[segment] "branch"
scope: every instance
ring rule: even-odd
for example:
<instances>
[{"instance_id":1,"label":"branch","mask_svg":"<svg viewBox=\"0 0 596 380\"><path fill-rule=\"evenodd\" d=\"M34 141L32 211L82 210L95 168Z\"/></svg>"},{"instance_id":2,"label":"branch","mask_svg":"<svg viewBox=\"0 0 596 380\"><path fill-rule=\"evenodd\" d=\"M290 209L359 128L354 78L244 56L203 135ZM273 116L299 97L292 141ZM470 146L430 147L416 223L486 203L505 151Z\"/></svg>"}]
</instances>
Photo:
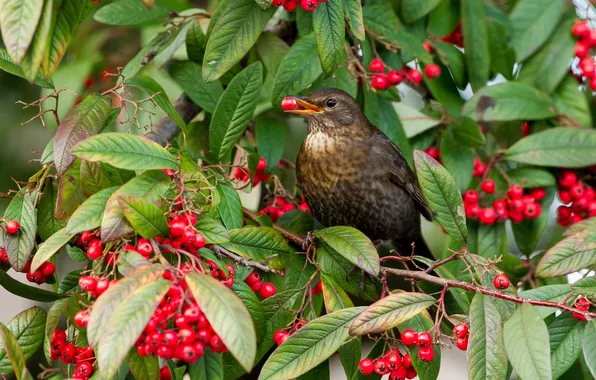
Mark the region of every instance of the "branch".
<instances>
[{"instance_id":1,"label":"branch","mask_svg":"<svg viewBox=\"0 0 596 380\"><path fill-rule=\"evenodd\" d=\"M177 136L181 131L178 126L169 116L165 115L153 126L152 130L145 135L148 139L156 142L164 147ZM183 93L175 103L174 107L181 116L185 123L188 123L203 110L197 105L184 93Z\"/></svg>"},{"instance_id":2,"label":"branch","mask_svg":"<svg viewBox=\"0 0 596 380\"><path fill-rule=\"evenodd\" d=\"M304 244L305 238L281 227L276 224L273 224L273 228L277 231L283 236L287 239L301 246ZM258 219L258 215L245 208L244 207L243 212L245 217L255 222L259 223Z\"/></svg>"},{"instance_id":3,"label":"branch","mask_svg":"<svg viewBox=\"0 0 596 380\"><path fill-rule=\"evenodd\" d=\"M238 263L245 266L253 267L265 272L272 273L277 275L281 275L280 272L260 263L244 258L218 245L212 245L212 249L217 253L224 256L228 257Z\"/></svg>"},{"instance_id":4,"label":"branch","mask_svg":"<svg viewBox=\"0 0 596 380\"><path fill-rule=\"evenodd\" d=\"M392 275L414 280L430 282L445 287L450 287L459 288L505 300L520 304L526 302L536 306L552 307L571 312L575 312L588 317L596 318L596 312L589 312L559 303L550 301L534 300L520 297L484 287L461 281L446 279L428 274L423 271L414 271L381 267L382 272Z\"/></svg>"}]
</instances>

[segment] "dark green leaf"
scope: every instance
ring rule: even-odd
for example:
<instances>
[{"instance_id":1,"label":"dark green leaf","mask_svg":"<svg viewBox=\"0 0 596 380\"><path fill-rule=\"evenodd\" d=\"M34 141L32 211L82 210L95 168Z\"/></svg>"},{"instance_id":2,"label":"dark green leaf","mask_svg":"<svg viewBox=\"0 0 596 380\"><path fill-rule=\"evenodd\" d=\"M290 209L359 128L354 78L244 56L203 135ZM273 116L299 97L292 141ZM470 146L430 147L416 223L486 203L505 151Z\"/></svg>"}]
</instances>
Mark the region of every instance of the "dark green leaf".
<instances>
[{"instance_id":1,"label":"dark green leaf","mask_svg":"<svg viewBox=\"0 0 596 380\"><path fill-rule=\"evenodd\" d=\"M554 92L553 96L555 103L555 105L559 113L571 118L571 122L578 126L590 127L592 124L592 116L590 110L591 106L589 101L585 96L584 91L580 90L578 95L578 83L572 76L568 75ZM591 94L591 91L586 91L590 94Z\"/></svg>"},{"instance_id":2,"label":"dark green leaf","mask_svg":"<svg viewBox=\"0 0 596 380\"><path fill-rule=\"evenodd\" d=\"M66 297L65 292L66 293L78 287L78 279L80 278L82 270L76 270L69 273L61 279L58 290L60 297ZM82 258L85 259L85 257Z\"/></svg>"},{"instance_id":3,"label":"dark green leaf","mask_svg":"<svg viewBox=\"0 0 596 380\"><path fill-rule=\"evenodd\" d=\"M234 293L217 280L210 276L192 273L185 277L189 287L198 304L216 333L220 336L229 351L248 373L254 365L256 353L256 335L252 319L244 304Z\"/></svg>"},{"instance_id":4,"label":"dark green leaf","mask_svg":"<svg viewBox=\"0 0 596 380\"><path fill-rule=\"evenodd\" d=\"M206 46L207 42L207 37L203 31L199 18L192 21L186 36L186 48L188 56L190 61L197 63L202 63L203 61ZM201 74L201 69L199 66L199 74Z\"/></svg>"},{"instance_id":5,"label":"dark green leaf","mask_svg":"<svg viewBox=\"0 0 596 380\"><path fill-rule=\"evenodd\" d=\"M52 302L65 297L64 295L48 291L35 287L27 285L11 277L4 271L0 269L0 285L7 291L20 297L35 301L44 302Z\"/></svg>"},{"instance_id":6,"label":"dark green leaf","mask_svg":"<svg viewBox=\"0 0 596 380\"><path fill-rule=\"evenodd\" d=\"M43 5L40 18L27 53L21 62L21 66L25 75L28 79L31 82L40 77L40 67L50 41L50 35L55 17L54 9L58 6L57 2L53 0L42 1Z\"/></svg>"},{"instance_id":7,"label":"dark green leaf","mask_svg":"<svg viewBox=\"0 0 596 380\"><path fill-rule=\"evenodd\" d=\"M170 75L182 88L187 95L198 105L206 111L210 113L214 112L218 102L223 92L223 87L219 81L215 81L207 83L203 80L201 71L202 69L200 65L194 62L186 61L181 62L174 62L169 68Z\"/></svg>"},{"instance_id":8,"label":"dark green leaf","mask_svg":"<svg viewBox=\"0 0 596 380\"><path fill-rule=\"evenodd\" d=\"M20 229L16 235L4 234L4 239L3 243L6 249L9 262L12 267L17 271L22 271L31 254L34 247L37 225L37 214L35 208L36 199L38 195L36 191L28 192L25 187L15 195L6 209L4 215L5 221L16 220L20 225Z\"/></svg>"},{"instance_id":9,"label":"dark green leaf","mask_svg":"<svg viewBox=\"0 0 596 380\"><path fill-rule=\"evenodd\" d=\"M466 146L471 147L477 147L485 144L485 137L481 130L479 125L475 121L470 119L466 117L461 117L463 118L458 118L451 128L452 132L456 141Z\"/></svg>"},{"instance_id":10,"label":"dark green leaf","mask_svg":"<svg viewBox=\"0 0 596 380\"><path fill-rule=\"evenodd\" d=\"M14 372L18 380L21 380L21 375L23 371L27 371L26 366L26 361L20 346L17 340L13 334L4 324L0 323L0 355L4 356L0 364L0 374L5 375Z\"/></svg>"},{"instance_id":11,"label":"dark green leaf","mask_svg":"<svg viewBox=\"0 0 596 380\"><path fill-rule=\"evenodd\" d=\"M355 37L361 41L365 39L365 30L364 25L362 5L360 0L343 0L343 6L348 24L351 30Z\"/></svg>"},{"instance_id":12,"label":"dark green leaf","mask_svg":"<svg viewBox=\"0 0 596 380\"><path fill-rule=\"evenodd\" d=\"M554 104L551 98L545 94L525 84L517 82L506 82L483 88L478 91L464 106L462 110L462 115L480 121L501 121L524 120L537 120L544 119L556 116L557 112Z\"/></svg>"},{"instance_id":13,"label":"dark green leaf","mask_svg":"<svg viewBox=\"0 0 596 380\"><path fill-rule=\"evenodd\" d=\"M549 216L549 212L542 212L536 219L526 219L520 223L516 224L512 224L512 228L516 241L518 247L520 251L529 257L535 250L548 222ZM548 210L553 200L555 193L554 189L549 189L545 198L545 199L539 202L543 210Z\"/></svg>"},{"instance_id":14,"label":"dark green leaf","mask_svg":"<svg viewBox=\"0 0 596 380\"><path fill-rule=\"evenodd\" d=\"M582 339L584 328L584 324L574 319L572 315L564 313L552 321L548 326L550 341L552 372L553 379L556 379L563 375L574 363L582 351Z\"/></svg>"},{"instance_id":15,"label":"dark green leaf","mask_svg":"<svg viewBox=\"0 0 596 380\"><path fill-rule=\"evenodd\" d=\"M441 0L439 3L429 15L427 30L428 34L437 37L444 37L450 34L456 27L460 19L459 8L457 5L458 0Z\"/></svg>"},{"instance_id":16,"label":"dark green leaf","mask_svg":"<svg viewBox=\"0 0 596 380\"><path fill-rule=\"evenodd\" d=\"M56 253L70 240L75 236L67 232L65 228L60 230L53 235L38 247L38 249L31 262L31 273L35 272L43 263L47 261Z\"/></svg>"},{"instance_id":17,"label":"dark green leaf","mask_svg":"<svg viewBox=\"0 0 596 380\"><path fill-rule=\"evenodd\" d=\"M499 222L498 224L488 225L483 224L478 227L478 247L477 254L487 259L494 260L503 255L508 253L507 235L505 225Z\"/></svg>"},{"instance_id":18,"label":"dark green leaf","mask_svg":"<svg viewBox=\"0 0 596 380\"><path fill-rule=\"evenodd\" d=\"M159 378L159 370L160 372L159 362L157 356L149 356L143 357L139 356L137 350L133 349L128 354L126 357L126 363L130 369L136 380L151 380Z\"/></svg>"},{"instance_id":19,"label":"dark green leaf","mask_svg":"<svg viewBox=\"0 0 596 380\"><path fill-rule=\"evenodd\" d=\"M261 92L263 71L262 64L258 62L246 68L232 80L219 100L211 121L209 134L211 153L217 160L222 161L228 158L229 154L237 140L243 135L254 112Z\"/></svg>"},{"instance_id":20,"label":"dark green leaf","mask_svg":"<svg viewBox=\"0 0 596 380\"><path fill-rule=\"evenodd\" d=\"M123 26L136 26L154 22L164 19L168 17L168 9L159 5L153 5L150 9L144 5L141 1L135 0L121 0L106 5L99 9L94 15L94 20L108 25Z\"/></svg>"},{"instance_id":21,"label":"dark green leaf","mask_svg":"<svg viewBox=\"0 0 596 380\"><path fill-rule=\"evenodd\" d=\"M124 215L130 224L137 233L147 239L150 239L157 236L169 236L169 230L168 223L163 211L153 203L141 197L124 195L118 198L118 202Z\"/></svg>"},{"instance_id":22,"label":"dark green leaf","mask_svg":"<svg viewBox=\"0 0 596 380\"><path fill-rule=\"evenodd\" d=\"M80 169L81 184L83 193L86 197L89 197L103 189L108 188L113 185L112 184L106 172L102 168L101 163L86 161L82 161Z\"/></svg>"},{"instance_id":23,"label":"dark green leaf","mask_svg":"<svg viewBox=\"0 0 596 380\"><path fill-rule=\"evenodd\" d=\"M401 24L394 11L390 3L387 2L367 4L363 8L364 25L378 35L385 36L393 33L401 28Z\"/></svg>"},{"instance_id":24,"label":"dark green leaf","mask_svg":"<svg viewBox=\"0 0 596 380\"><path fill-rule=\"evenodd\" d=\"M463 243L467 237L467 231L465 213L462 200L461 195L453 178L445 168L425 153L418 151L414 151L414 159L418 177L424 196L436 219L451 237Z\"/></svg>"},{"instance_id":25,"label":"dark green leaf","mask_svg":"<svg viewBox=\"0 0 596 380\"><path fill-rule=\"evenodd\" d=\"M286 136L286 129L284 125L272 118L258 117L256 124L256 133L257 147L259 154L267 161L267 171L270 171L277 166L277 164L282 157L284 152Z\"/></svg>"},{"instance_id":26,"label":"dark green leaf","mask_svg":"<svg viewBox=\"0 0 596 380\"><path fill-rule=\"evenodd\" d=\"M80 204L82 204L85 198L82 190L81 177L81 160L76 159L73 163L60 178L58 188L55 213L56 217L63 220L71 216Z\"/></svg>"},{"instance_id":27,"label":"dark green leaf","mask_svg":"<svg viewBox=\"0 0 596 380\"><path fill-rule=\"evenodd\" d=\"M103 214L108 200L113 193L118 189L118 186L114 186L100 191L96 193L82 203L71 216L66 227L67 231L70 233L75 234L94 229L101 226Z\"/></svg>"},{"instance_id":28,"label":"dark green leaf","mask_svg":"<svg viewBox=\"0 0 596 380\"><path fill-rule=\"evenodd\" d=\"M520 185L525 188L543 187L554 186L556 183L554 176L549 172L543 169L536 168L530 167L521 167L523 168L518 168L508 171L507 174L509 178L512 182Z\"/></svg>"},{"instance_id":29,"label":"dark green leaf","mask_svg":"<svg viewBox=\"0 0 596 380\"><path fill-rule=\"evenodd\" d=\"M204 355L196 362L189 365L190 379L193 380L224 380L224 370L222 360L222 354L214 353L210 350L205 350Z\"/></svg>"},{"instance_id":30,"label":"dark green leaf","mask_svg":"<svg viewBox=\"0 0 596 380\"><path fill-rule=\"evenodd\" d=\"M507 30L505 26L497 21L492 20L488 23L489 39L489 45L491 66L494 71L502 74L506 79L511 80L513 79L513 72L515 61L515 51L507 39Z\"/></svg>"},{"instance_id":31,"label":"dark green leaf","mask_svg":"<svg viewBox=\"0 0 596 380\"><path fill-rule=\"evenodd\" d=\"M312 12L308 12L302 9L302 7L297 7L295 12L296 16L296 24L298 31L298 36L302 37L306 36L313 32L312 17Z\"/></svg>"},{"instance_id":32,"label":"dark green leaf","mask_svg":"<svg viewBox=\"0 0 596 380\"><path fill-rule=\"evenodd\" d=\"M216 193L219 198L219 203L218 208L221 219L228 230L230 230L242 228L243 224L243 214L241 201L237 192L228 182L220 182L216 188Z\"/></svg>"},{"instance_id":33,"label":"dark green leaf","mask_svg":"<svg viewBox=\"0 0 596 380\"><path fill-rule=\"evenodd\" d=\"M24 78L28 78L21 67L13 63L9 56L5 48L0 48L0 69L11 74ZM51 80L47 81L40 75L38 75L35 81L36 84L44 88L51 89L55 88Z\"/></svg>"},{"instance_id":34,"label":"dark green leaf","mask_svg":"<svg viewBox=\"0 0 596 380\"><path fill-rule=\"evenodd\" d=\"M533 289L523 291L519 293L519 296L525 298L535 300L540 300L556 302L561 302L571 291L571 287L567 284L563 284L559 285L548 285ZM548 307L537 307L537 309L543 318L555 313L556 309Z\"/></svg>"},{"instance_id":35,"label":"dark green leaf","mask_svg":"<svg viewBox=\"0 0 596 380\"><path fill-rule=\"evenodd\" d=\"M328 2L322 2L313 13L313 25L317 47L322 69L327 77L331 76L342 63L345 59L345 50L344 46L345 42L344 19L343 1L334 1Z\"/></svg>"},{"instance_id":36,"label":"dark green leaf","mask_svg":"<svg viewBox=\"0 0 596 380\"><path fill-rule=\"evenodd\" d=\"M26 53L34 36L43 8L43 0L4 0L0 7L0 27L2 34L4 44L13 62L17 64L20 64Z\"/></svg>"},{"instance_id":37,"label":"dark green leaf","mask_svg":"<svg viewBox=\"0 0 596 380\"><path fill-rule=\"evenodd\" d=\"M351 75L347 67L339 67L332 76L327 78L321 77L314 83L310 89L314 90L324 88L338 88L345 91L355 98L357 97L358 87L358 80Z\"/></svg>"},{"instance_id":38,"label":"dark green leaf","mask_svg":"<svg viewBox=\"0 0 596 380\"><path fill-rule=\"evenodd\" d=\"M53 180L49 179L49 180L45 187L39 202L37 213L38 234L42 240L46 240L56 232L64 227L66 223L58 219L55 215L58 186Z\"/></svg>"},{"instance_id":39,"label":"dark green leaf","mask_svg":"<svg viewBox=\"0 0 596 380\"><path fill-rule=\"evenodd\" d=\"M485 86L489 78L490 72L490 62L489 39L487 18L484 3L474 0L461 0L461 8L462 28L465 42L466 52L465 56L467 65L469 79L473 90L477 90Z\"/></svg>"},{"instance_id":40,"label":"dark green leaf","mask_svg":"<svg viewBox=\"0 0 596 380\"><path fill-rule=\"evenodd\" d=\"M456 47L449 43L441 41L433 41L433 47L436 49L438 57L444 65L448 67L457 86L461 88L465 88L468 82L468 79L464 54Z\"/></svg>"},{"instance_id":41,"label":"dark green leaf","mask_svg":"<svg viewBox=\"0 0 596 380\"><path fill-rule=\"evenodd\" d=\"M440 0L403 0L401 6L401 11L402 19L407 23L411 23L423 17L429 13L439 4Z\"/></svg>"},{"instance_id":42,"label":"dark green leaf","mask_svg":"<svg viewBox=\"0 0 596 380\"><path fill-rule=\"evenodd\" d=\"M592 375L596 377L596 320L592 320L587 323L583 339L583 346L584 358L586 363L589 368Z\"/></svg>"},{"instance_id":43,"label":"dark green leaf","mask_svg":"<svg viewBox=\"0 0 596 380\"><path fill-rule=\"evenodd\" d=\"M200 232L205 238L207 244L214 244L225 243L230 241L230 234L222 224L218 221L205 214L202 214L198 216L195 226L198 232Z\"/></svg>"},{"instance_id":44,"label":"dark green leaf","mask_svg":"<svg viewBox=\"0 0 596 380\"><path fill-rule=\"evenodd\" d=\"M240 229L230 230L230 243L220 244L224 247L246 258L259 262L267 262L271 268L280 270L283 269L288 258L289 247L287 241L276 231L272 228L268 227L261 227L247 226Z\"/></svg>"},{"instance_id":45,"label":"dark green leaf","mask_svg":"<svg viewBox=\"0 0 596 380\"><path fill-rule=\"evenodd\" d=\"M528 379L544 379L548 380L552 379L551 369L550 348L548 331L545 323L536 308L528 303L523 303L515 312L509 320L504 323L504 340L505 346L509 360L513 368L520 377Z\"/></svg>"},{"instance_id":46,"label":"dark green leaf","mask_svg":"<svg viewBox=\"0 0 596 380\"><path fill-rule=\"evenodd\" d=\"M10 331L20 347L23 358L21 365L36 352L42 343L44 338L44 332L46 320L46 311L39 307L35 306L24 311L15 316L5 327L2 335L6 336L6 330ZM6 374L12 372L12 367L10 362L15 360L10 358L11 354L8 350L0 348L0 374ZM4 339L0 339L4 344L8 343Z\"/></svg>"},{"instance_id":47,"label":"dark green leaf","mask_svg":"<svg viewBox=\"0 0 596 380\"><path fill-rule=\"evenodd\" d=\"M368 237L353 227L341 226L336 226L323 229L316 232L315 236L323 241L352 263L366 272L372 275L378 275L380 269L379 256L373 244Z\"/></svg>"},{"instance_id":48,"label":"dark green leaf","mask_svg":"<svg viewBox=\"0 0 596 380\"><path fill-rule=\"evenodd\" d=\"M242 301L250 314L254 325L257 336L258 343L262 340L265 327L265 316L264 309L258 297L255 292L251 290L250 286L245 281L235 281L231 289Z\"/></svg>"},{"instance_id":49,"label":"dark green leaf","mask_svg":"<svg viewBox=\"0 0 596 380\"><path fill-rule=\"evenodd\" d=\"M210 82L219 78L243 58L255 43L263 29L277 8L273 7L267 11L261 10L254 0L231 0L223 11L209 36L203 63L203 77L206 82Z\"/></svg>"},{"instance_id":50,"label":"dark green leaf","mask_svg":"<svg viewBox=\"0 0 596 380\"><path fill-rule=\"evenodd\" d=\"M460 192L465 192L469 187L472 178L475 154L472 148L467 147L463 145L456 134L457 125L451 125L448 129L443 132L441 142L440 148L442 164L449 173L452 173L454 179ZM477 128L477 124L469 119L467 119Z\"/></svg>"}]
</instances>

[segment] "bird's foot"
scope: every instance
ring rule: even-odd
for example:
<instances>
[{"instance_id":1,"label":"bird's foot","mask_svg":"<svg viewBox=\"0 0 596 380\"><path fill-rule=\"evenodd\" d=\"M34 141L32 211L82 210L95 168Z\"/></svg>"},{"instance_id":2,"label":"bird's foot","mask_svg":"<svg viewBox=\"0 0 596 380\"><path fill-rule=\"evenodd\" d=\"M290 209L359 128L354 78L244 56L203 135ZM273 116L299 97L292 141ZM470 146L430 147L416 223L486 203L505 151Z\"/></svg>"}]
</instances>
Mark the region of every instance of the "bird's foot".
<instances>
[{"instance_id":1,"label":"bird's foot","mask_svg":"<svg viewBox=\"0 0 596 380\"><path fill-rule=\"evenodd\" d=\"M313 231L309 231L306 236L303 242L302 247L302 248L304 252L308 252L308 251L310 247L315 245L316 238L315 237L315 232Z\"/></svg>"}]
</instances>

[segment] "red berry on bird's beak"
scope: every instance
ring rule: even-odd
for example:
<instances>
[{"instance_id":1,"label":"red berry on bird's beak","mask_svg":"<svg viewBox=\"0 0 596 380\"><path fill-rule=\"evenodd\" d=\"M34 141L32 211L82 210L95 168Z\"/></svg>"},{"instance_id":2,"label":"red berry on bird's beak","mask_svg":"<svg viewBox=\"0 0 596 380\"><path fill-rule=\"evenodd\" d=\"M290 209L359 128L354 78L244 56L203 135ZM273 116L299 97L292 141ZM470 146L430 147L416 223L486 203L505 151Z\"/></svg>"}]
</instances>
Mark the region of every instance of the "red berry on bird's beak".
<instances>
[{"instance_id":1,"label":"red berry on bird's beak","mask_svg":"<svg viewBox=\"0 0 596 380\"><path fill-rule=\"evenodd\" d=\"M282 101L281 106L283 110L292 110L296 109L298 105L296 99L294 98L289 97L285 97Z\"/></svg>"}]
</instances>

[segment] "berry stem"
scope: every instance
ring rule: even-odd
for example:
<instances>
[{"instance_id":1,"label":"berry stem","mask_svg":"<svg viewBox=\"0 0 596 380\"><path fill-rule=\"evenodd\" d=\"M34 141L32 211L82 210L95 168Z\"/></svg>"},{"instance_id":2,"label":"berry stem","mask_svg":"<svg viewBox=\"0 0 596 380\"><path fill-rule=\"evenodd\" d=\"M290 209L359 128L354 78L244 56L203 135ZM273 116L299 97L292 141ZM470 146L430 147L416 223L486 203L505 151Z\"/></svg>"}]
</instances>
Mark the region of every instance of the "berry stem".
<instances>
[{"instance_id":1,"label":"berry stem","mask_svg":"<svg viewBox=\"0 0 596 380\"><path fill-rule=\"evenodd\" d=\"M217 254L225 256L242 265L256 268L265 272L272 273L277 275L281 275L280 272L260 263L249 260L242 257L218 245L212 245L211 247Z\"/></svg>"}]
</instances>

